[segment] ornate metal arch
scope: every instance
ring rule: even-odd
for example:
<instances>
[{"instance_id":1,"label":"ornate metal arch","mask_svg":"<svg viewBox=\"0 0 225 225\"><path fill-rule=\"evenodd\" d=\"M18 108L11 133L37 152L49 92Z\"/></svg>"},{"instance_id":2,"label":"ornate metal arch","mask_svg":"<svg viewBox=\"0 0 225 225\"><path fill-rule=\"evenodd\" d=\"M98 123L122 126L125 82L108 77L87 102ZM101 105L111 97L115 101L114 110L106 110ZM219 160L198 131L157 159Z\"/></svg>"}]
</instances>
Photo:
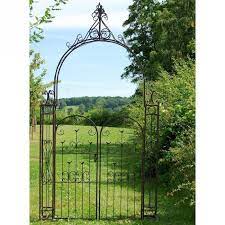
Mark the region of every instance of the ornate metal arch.
<instances>
[{"instance_id":1,"label":"ornate metal arch","mask_svg":"<svg viewBox=\"0 0 225 225\"><path fill-rule=\"evenodd\" d=\"M64 62L69 55L74 51L79 48L85 45L95 42L106 42L115 44L120 46L124 48L129 52L132 54L132 52L128 45L125 41L122 35L118 35L118 37L116 37L106 24L104 20L108 20L108 17L102 5L99 3L96 8L94 12L92 13L92 17L94 22L88 31L85 36L78 34L74 42L72 43L67 42L66 44L68 48L68 50L64 53L59 62L56 69L54 79L54 99L57 105L58 95L58 84L60 71Z\"/></svg>"},{"instance_id":2,"label":"ornate metal arch","mask_svg":"<svg viewBox=\"0 0 225 225\"><path fill-rule=\"evenodd\" d=\"M66 43L68 49L62 56L57 65L54 78L54 89L46 92L47 98L41 105L40 112L40 162L39 201L39 215L40 219L56 218L56 177L56 139L57 125L56 110L58 103L58 87L59 75L64 62L71 53L84 45L96 42L106 42L115 44L124 48L135 58L135 55L122 36L120 34L117 38L105 23L108 17L100 2L92 14L92 17L94 22L84 37L80 33L72 43ZM146 83L144 75L142 73L143 83L143 119L141 123L135 119L128 117L127 118L136 124L142 136L141 144L142 148L141 155L141 161L140 188L141 192L140 201L140 218L143 219L146 217L155 217L157 214L157 186L158 182L157 161L157 157L154 164L149 169L149 183L146 182L146 173L145 168L147 168L151 157L146 154L147 149L158 149L159 138L159 102L155 103L153 99L153 93L149 95L146 91ZM100 219L100 193L98 189L101 184L99 181L101 178L101 173L99 176L99 170L101 171L101 153L101 136L104 137L104 124L100 130L100 142L97 136L95 160L97 165L96 168L96 219ZM51 189L50 194L46 195L48 198L48 204L43 205L43 188ZM51 178L43 182L43 178L44 170L48 169L47 163L53 173L45 173ZM155 186L150 186L151 178L151 174L154 172ZM148 205L146 205L145 196L147 187L149 190ZM98 135L97 127L93 121L89 120L96 131ZM45 120L46 119L50 121L49 127L44 126ZM46 152L50 155L46 160ZM150 128L150 130L147 130L147 124ZM73 116L84 117L79 115L73 115ZM146 123L150 119L150 124ZM155 198L153 202L149 201ZM154 138L155 142L151 143Z\"/></svg>"}]
</instances>

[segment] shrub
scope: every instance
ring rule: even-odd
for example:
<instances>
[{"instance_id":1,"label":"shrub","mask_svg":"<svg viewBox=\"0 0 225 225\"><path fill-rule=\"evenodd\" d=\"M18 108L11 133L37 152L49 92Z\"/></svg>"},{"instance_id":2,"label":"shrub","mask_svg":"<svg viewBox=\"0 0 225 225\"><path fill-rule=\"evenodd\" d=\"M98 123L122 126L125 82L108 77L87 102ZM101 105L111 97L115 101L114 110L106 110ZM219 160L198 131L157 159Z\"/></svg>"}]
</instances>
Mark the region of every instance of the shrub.
<instances>
[{"instance_id":1,"label":"shrub","mask_svg":"<svg viewBox=\"0 0 225 225\"><path fill-rule=\"evenodd\" d=\"M175 72L172 75L162 70L160 79L156 81L147 84L146 86L147 92L155 91L155 97L160 103L160 156L159 169L161 181L167 189L169 196L179 196L177 203L181 203L190 205L194 205L195 181L194 175L195 161L194 157L195 151L195 141L194 137L195 121L195 63L191 60L183 61L175 62L174 68ZM142 96L136 96L134 100L134 105L130 109L130 113L131 117L136 118L140 121L143 117ZM141 91L141 84L139 88Z\"/></svg>"}]
</instances>

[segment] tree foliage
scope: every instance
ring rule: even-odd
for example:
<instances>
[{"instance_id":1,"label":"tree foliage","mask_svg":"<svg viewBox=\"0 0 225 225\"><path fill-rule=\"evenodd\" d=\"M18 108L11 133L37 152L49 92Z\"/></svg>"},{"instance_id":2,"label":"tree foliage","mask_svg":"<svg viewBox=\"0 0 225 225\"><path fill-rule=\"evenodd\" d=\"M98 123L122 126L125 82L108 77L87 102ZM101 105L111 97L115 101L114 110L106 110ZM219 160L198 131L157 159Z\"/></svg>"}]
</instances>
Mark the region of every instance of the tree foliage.
<instances>
[{"instance_id":1,"label":"tree foliage","mask_svg":"<svg viewBox=\"0 0 225 225\"><path fill-rule=\"evenodd\" d=\"M30 115L32 119L33 119L35 115L35 111L37 108L39 104L42 97L42 93L44 92L45 87L42 80L46 73L46 70L42 70L38 76L35 76L35 71L40 70L41 64L42 66L44 64L44 60L41 58L39 53L36 53L32 50L30 50Z\"/></svg>"},{"instance_id":2,"label":"tree foliage","mask_svg":"<svg viewBox=\"0 0 225 225\"><path fill-rule=\"evenodd\" d=\"M68 106L76 106L85 105L83 106L85 107L81 106L83 110L81 110L86 112L94 107L102 107L111 110L118 110L122 107L130 103L130 98L117 96L115 97L103 97L105 96L91 97L85 96L83 97L79 97L65 98L59 99L59 103L60 105L62 104Z\"/></svg>"},{"instance_id":3,"label":"tree foliage","mask_svg":"<svg viewBox=\"0 0 225 225\"><path fill-rule=\"evenodd\" d=\"M195 183L194 168L195 170L195 140L194 136L195 124L195 65L193 60L186 61L182 60L175 63L174 69L174 73L170 75L165 71L161 72L160 76L161 78L155 81L148 82L146 86L147 90L155 91L155 99L159 100L160 104L160 161L159 166L160 176L162 183L167 189L169 196L178 196L179 201L176 203L182 203L192 205L194 205ZM136 96L133 104L130 108L130 116L139 120L143 119L142 96Z\"/></svg>"},{"instance_id":4,"label":"tree foliage","mask_svg":"<svg viewBox=\"0 0 225 225\"><path fill-rule=\"evenodd\" d=\"M133 63L126 68L123 77L131 77L135 81L139 80L139 74L143 74L150 80L158 79L162 70L164 70L170 73L173 72L174 60L191 58L194 59L195 55L195 0L169 0L165 1L145 0L134 0L132 5L129 8L129 18L125 21L124 26L127 28L124 34L131 46L131 50L134 52L135 56L129 55Z\"/></svg>"},{"instance_id":5,"label":"tree foliage","mask_svg":"<svg viewBox=\"0 0 225 225\"><path fill-rule=\"evenodd\" d=\"M130 54L131 64L125 70L123 77L129 77L139 85L134 98L133 104L129 109L130 117L143 119L143 112L142 81L139 74L144 74L148 81L146 86L147 92L151 91L155 91L160 104L160 177L170 196L178 196L179 201L176 202L194 206L195 182L194 174L195 162L195 140L194 136L195 124L195 0L166 0L162 1L150 0L133 0L132 4L129 8L129 17L124 23L126 30L124 34L128 41L134 54Z\"/></svg>"},{"instance_id":6,"label":"tree foliage","mask_svg":"<svg viewBox=\"0 0 225 225\"><path fill-rule=\"evenodd\" d=\"M124 125L125 118L128 114L128 109L130 102L130 98L124 97L100 97L102 96L94 97L90 97L84 96L86 97L82 97L64 98L59 100L59 108L57 111L57 122L68 116L74 115L76 114L83 115L94 121L97 125L114 126L116 127ZM73 120L68 119L66 124L73 124ZM83 122L81 119L80 124L85 125L85 119ZM45 121L47 124L51 121ZM39 122L39 116L38 118L38 124Z\"/></svg>"},{"instance_id":7,"label":"tree foliage","mask_svg":"<svg viewBox=\"0 0 225 225\"><path fill-rule=\"evenodd\" d=\"M44 66L45 62L41 55L32 48L32 44L40 42L44 38L42 25L52 22L54 18L53 12L56 10L60 10L61 5L66 3L69 0L53 0L53 4L48 7L44 10L43 15L39 16L35 15L34 11L36 3L37 5L39 1L29 0L30 12L30 111L31 123L33 127L35 127L36 121L36 111L42 98L43 92L54 83L44 84L43 79L47 72Z\"/></svg>"},{"instance_id":8,"label":"tree foliage","mask_svg":"<svg viewBox=\"0 0 225 225\"><path fill-rule=\"evenodd\" d=\"M64 4L65 4L69 1L67 0L54 0L52 1L52 5L50 5L46 8L45 9L42 15L40 16L35 15L33 11L34 11L35 5L40 1L33 0L29 0L30 12L30 43L39 42L44 38L44 34L43 27L42 27L44 24L51 23L55 17L54 14L53 16L54 11L58 11L61 10L61 5Z\"/></svg>"}]
</instances>

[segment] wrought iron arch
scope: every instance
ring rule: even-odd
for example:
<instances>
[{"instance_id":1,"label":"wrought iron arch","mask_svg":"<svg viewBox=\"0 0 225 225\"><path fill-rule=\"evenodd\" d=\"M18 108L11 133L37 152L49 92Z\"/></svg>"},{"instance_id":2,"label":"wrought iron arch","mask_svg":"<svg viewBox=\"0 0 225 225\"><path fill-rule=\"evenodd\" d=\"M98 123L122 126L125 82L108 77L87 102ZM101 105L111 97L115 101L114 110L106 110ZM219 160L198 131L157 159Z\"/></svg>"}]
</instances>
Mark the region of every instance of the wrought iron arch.
<instances>
[{"instance_id":1,"label":"wrought iron arch","mask_svg":"<svg viewBox=\"0 0 225 225\"><path fill-rule=\"evenodd\" d=\"M54 99L57 103L58 97L58 87L59 75L63 64L69 55L77 49L85 45L96 42L103 42L115 44L122 47L128 51L130 53L135 56L132 51L128 45L125 41L122 35L118 35L117 39L116 37L106 24L104 20L105 20L109 19L102 5L99 3L96 8L92 15L94 22L84 37L80 34L78 34L75 40L72 44L68 42L67 43L68 50L65 52L59 61L57 66L56 69L54 79Z\"/></svg>"},{"instance_id":2,"label":"wrought iron arch","mask_svg":"<svg viewBox=\"0 0 225 225\"><path fill-rule=\"evenodd\" d=\"M108 17L102 5L99 3L92 15L94 22L84 37L79 33L73 43L67 43L68 50L63 54L57 65L54 77L54 89L46 92L47 98L41 105L40 112L40 155L39 194L39 215L40 219L50 219L63 218L61 210L61 217L57 217L56 206L56 184L66 185L57 178L56 170L57 129L60 122L57 122L56 111L58 104L58 84L60 72L64 62L71 53L82 46L96 42L102 42L115 44L124 48L135 58L135 55L122 36L115 37L115 36L106 24L105 21ZM152 187L146 186L146 182L151 182L151 175L149 175L149 181L147 181L146 173L152 173L146 170L151 159L149 157L146 153L148 149L158 149L159 138L159 102L155 103L153 99L153 92L149 96L146 92L146 83L144 74L140 74L143 80L143 120L140 122L133 118L128 117L126 118L136 124L141 134L141 142L140 163L141 171L139 175L140 177L140 218L143 219L146 217L155 217L157 213L157 178L158 174L157 169L157 161L149 169L156 171L155 181L156 185ZM101 216L100 197L99 186L102 184L98 181L101 177L101 151L102 143L101 141L104 136L104 125L100 126L100 132L93 121L81 115L74 115L65 118L62 120L66 120L69 118L81 117L89 121L89 125L93 126L97 134L96 143L96 151L94 155L94 164L96 161L96 179L95 183L96 187L96 205L95 218L100 220ZM70 172L70 162L68 162L68 172L65 172L65 168L62 167L62 174L76 174L75 171ZM45 119L50 120L50 126L46 128ZM65 218L70 219L69 204L68 202L68 214ZM146 191L149 188L149 197L145 199ZM90 157L92 153L90 151L84 154L89 154L89 166L90 164ZM62 141L61 152L63 158L63 143ZM82 170L84 169L84 162L81 162ZM68 188L70 180L68 176L67 182ZM150 131L146 130L149 123ZM98 165L98 161L100 158L100 168ZM114 165L114 179L115 177L115 163ZM134 212L135 210L135 196L134 198ZM78 183L75 178L74 185ZM135 184L135 174L133 177ZM89 218L90 216L90 206L89 208ZM76 156L80 153L75 152ZM76 138L78 133L76 129ZM46 178L46 182L44 182L44 177ZM82 210L82 219L83 217L83 208ZM43 193L45 188L46 194ZM109 143L105 144L109 147ZM148 122L148 117L151 122ZM121 155L122 153L122 146L121 148ZM127 206L127 213L128 211L128 204Z\"/></svg>"}]
</instances>

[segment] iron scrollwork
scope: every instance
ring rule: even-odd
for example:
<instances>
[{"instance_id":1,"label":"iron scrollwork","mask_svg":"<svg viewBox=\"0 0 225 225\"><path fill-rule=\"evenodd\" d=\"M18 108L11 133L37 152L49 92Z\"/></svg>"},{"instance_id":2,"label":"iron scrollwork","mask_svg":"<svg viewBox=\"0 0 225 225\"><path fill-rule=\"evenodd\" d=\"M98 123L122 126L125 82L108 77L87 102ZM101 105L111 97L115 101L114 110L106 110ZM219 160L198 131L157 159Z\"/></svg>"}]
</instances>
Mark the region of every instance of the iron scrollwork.
<instances>
[{"instance_id":1,"label":"iron scrollwork","mask_svg":"<svg viewBox=\"0 0 225 225\"><path fill-rule=\"evenodd\" d=\"M98 40L105 41L110 41L124 46L127 47L127 45L122 35L118 35L117 39L115 36L106 24L104 20L108 20L108 16L105 11L102 5L99 3L96 8L94 12L92 13L92 17L94 22L84 37L80 34L78 34L75 40L72 44L69 42L65 43L68 48L74 47L91 42L92 41L100 41Z\"/></svg>"},{"instance_id":2,"label":"iron scrollwork","mask_svg":"<svg viewBox=\"0 0 225 225\"><path fill-rule=\"evenodd\" d=\"M45 96L46 96L42 102L42 105L52 105L54 102L54 97L53 99L54 95L54 90L49 90L47 91L46 91L42 94Z\"/></svg>"},{"instance_id":3,"label":"iron scrollwork","mask_svg":"<svg viewBox=\"0 0 225 225\"><path fill-rule=\"evenodd\" d=\"M52 171L51 164L52 150L51 152L52 146L52 141L48 140L44 140L43 142L44 148L43 156L44 160L44 164L43 179L43 184L47 184L52 182Z\"/></svg>"},{"instance_id":4,"label":"iron scrollwork","mask_svg":"<svg viewBox=\"0 0 225 225\"><path fill-rule=\"evenodd\" d=\"M99 3L96 8L94 12L92 13L92 17L94 21L96 21L104 18L104 19L108 20L108 17L102 5Z\"/></svg>"},{"instance_id":5,"label":"iron scrollwork","mask_svg":"<svg viewBox=\"0 0 225 225\"><path fill-rule=\"evenodd\" d=\"M90 182L90 176L89 171L68 171L70 172L66 171L64 171L60 174L60 172L58 175L61 175L61 181L63 182L67 182L74 183L74 182L78 183L82 183L82 182L86 183Z\"/></svg>"}]
</instances>

